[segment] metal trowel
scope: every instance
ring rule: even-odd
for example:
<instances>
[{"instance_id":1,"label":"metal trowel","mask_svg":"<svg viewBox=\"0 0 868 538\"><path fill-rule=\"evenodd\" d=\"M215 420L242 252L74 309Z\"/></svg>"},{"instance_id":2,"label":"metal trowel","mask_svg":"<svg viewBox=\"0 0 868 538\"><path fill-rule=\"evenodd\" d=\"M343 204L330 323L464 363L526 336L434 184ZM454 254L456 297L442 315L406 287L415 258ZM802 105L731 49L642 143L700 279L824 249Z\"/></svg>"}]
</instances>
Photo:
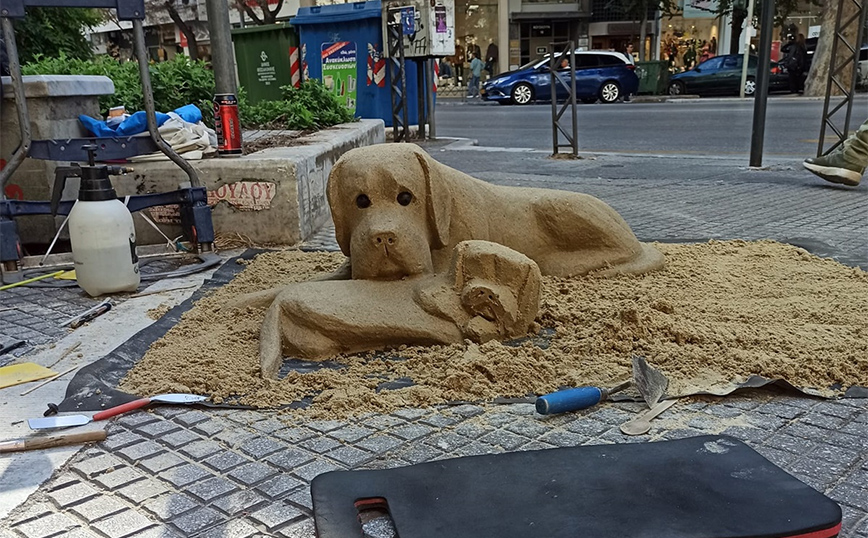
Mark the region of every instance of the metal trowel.
<instances>
[{"instance_id":1,"label":"metal trowel","mask_svg":"<svg viewBox=\"0 0 868 538\"><path fill-rule=\"evenodd\" d=\"M29 428L36 430L77 426L84 425L93 421L104 420L133 410L142 408L152 403L185 404L191 404L205 401L208 397L189 394L163 394L146 398L142 398L98 412L91 417L84 415L57 416L44 418L28 419Z\"/></svg>"}]
</instances>

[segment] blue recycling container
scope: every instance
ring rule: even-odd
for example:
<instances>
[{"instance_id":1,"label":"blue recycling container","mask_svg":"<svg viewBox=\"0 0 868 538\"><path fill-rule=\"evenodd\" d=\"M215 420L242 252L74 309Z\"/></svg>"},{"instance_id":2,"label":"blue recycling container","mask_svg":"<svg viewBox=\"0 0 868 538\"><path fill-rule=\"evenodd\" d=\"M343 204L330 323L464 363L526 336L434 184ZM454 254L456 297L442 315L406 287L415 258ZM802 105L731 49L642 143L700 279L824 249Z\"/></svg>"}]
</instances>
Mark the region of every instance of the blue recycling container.
<instances>
[{"instance_id":1,"label":"blue recycling container","mask_svg":"<svg viewBox=\"0 0 868 538\"><path fill-rule=\"evenodd\" d=\"M385 45L382 33L382 9L380 1L350 3L303 7L299 8L297 16L291 19L291 24L298 29L304 79L320 79L325 86L337 94L348 107L355 110L356 117L370 119L382 119L387 127L392 127L392 110L389 61L383 55ZM408 120L409 124L418 124L418 87L416 62L408 58L405 62Z\"/></svg>"}]
</instances>

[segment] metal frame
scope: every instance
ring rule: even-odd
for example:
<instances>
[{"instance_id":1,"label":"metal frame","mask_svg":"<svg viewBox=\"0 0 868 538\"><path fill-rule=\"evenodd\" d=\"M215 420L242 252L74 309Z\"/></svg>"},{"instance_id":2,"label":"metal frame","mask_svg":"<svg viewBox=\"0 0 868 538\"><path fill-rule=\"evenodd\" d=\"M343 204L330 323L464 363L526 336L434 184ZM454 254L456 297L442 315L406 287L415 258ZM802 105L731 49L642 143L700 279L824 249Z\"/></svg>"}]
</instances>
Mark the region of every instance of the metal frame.
<instances>
[{"instance_id":1,"label":"metal frame","mask_svg":"<svg viewBox=\"0 0 868 538\"><path fill-rule=\"evenodd\" d=\"M836 18L835 35L832 42L831 61L826 88L822 120L817 151L817 157L827 155L841 146L848 136L856 86L858 64L863 31L868 13L864 0L838 0L838 9ZM847 41L843 34L844 30L854 23L858 25L853 45ZM826 130L827 126L837 135L837 141L824 151ZM857 9L856 13L845 21L843 15L844 7L848 1L856 5ZM830 110L833 84L842 92L841 100ZM846 106L843 130L839 130L834 121L836 114ZM842 63L838 66L838 51L839 43L848 49L851 54L843 59ZM851 81L848 88L840 82L840 77L848 67L851 71Z\"/></svg>"},{"instance_id":2,"label":"metal frame","mask_svg":"<svg viewBox=\"0 0 868 538\"><path fill-rule=\"evenodd\" d=\"M551 78L552 128L553 155L558 155L560 147L571 147L573 157L578 157L578 132L577 109L575 81L575 41L566 42L551 42L552 53L550 57L549 70ZM570 62L570 80L569 84L564 80L558 70L558 63L565 54L569 54ZM558 83L562 84L569 92L568 99L558 111L557 94ZM568 107L571 111L571 132L567 132L560 122ZM568 144L559 144L559 131L566 137ZM559 47L563 48L559 53Z\"/></svg>"},{"instance_id":3,"label":"metal frame","mask_svg":"<svg viewBox=\"0 0 868 538\"><path fill-rule=\"evenodd\" d=\"M405 142L409 139L408 126L408 105L406 97L406 77L403 38L403 34L400 19L396 23L391 15L395 13L400 13L399 9L389 9L388 14L388 41L390 72L390 81L392 108L393 142Z\"/></svg>"},{"instance_id":4,"label":"metal frame","mask_svg":"<svg viewBox=\"0 0 868 538\"><path fill-rule=\"evenodd\" d=\"M160 205L180 204L182 223L187 238L197 244L203 254L213 249L214 231L205 190L194 168L174 151L158 131L143 25L145 13L144 0L0 0L0 25L7 49L13 93L17 111L21 142L0 174L0 270L18 277L21 252L14 216L51 215L50 204L46 202L6 200L5 188L14 173L28 156L48 160L85 160L86 146L98 148L103 160L127 157L158 149L185 172L192 187L171 193L131 196L130 211ZM114 138L84 138L80 139L33 141L19 57L11 18L24 18L26 7L91 7L116 9L119 20L132 20L135 56L138 62L148 128L150 139Z\"/></svg>"}]
</instances>

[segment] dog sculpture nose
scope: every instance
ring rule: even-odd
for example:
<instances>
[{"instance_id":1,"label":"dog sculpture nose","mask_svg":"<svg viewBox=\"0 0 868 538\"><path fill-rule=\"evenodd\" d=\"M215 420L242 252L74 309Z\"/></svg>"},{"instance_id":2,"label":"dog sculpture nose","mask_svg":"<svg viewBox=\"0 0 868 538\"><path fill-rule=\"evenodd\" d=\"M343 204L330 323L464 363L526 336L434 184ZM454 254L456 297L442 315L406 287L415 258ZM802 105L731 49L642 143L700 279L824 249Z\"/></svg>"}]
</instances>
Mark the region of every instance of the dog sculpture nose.
<instances>
[{"instance_id":1,"label":"dog sculpture nose","mask_svg":"<svg viewBox=\"0 0 868 538\"><path fill-rule=\"evenodd\" d=\"M377 247L390 247L396 244L397 240L397 236L391 232L384 232L380 233L373 234L373 241Z\"/></svg>"}]
</instances>

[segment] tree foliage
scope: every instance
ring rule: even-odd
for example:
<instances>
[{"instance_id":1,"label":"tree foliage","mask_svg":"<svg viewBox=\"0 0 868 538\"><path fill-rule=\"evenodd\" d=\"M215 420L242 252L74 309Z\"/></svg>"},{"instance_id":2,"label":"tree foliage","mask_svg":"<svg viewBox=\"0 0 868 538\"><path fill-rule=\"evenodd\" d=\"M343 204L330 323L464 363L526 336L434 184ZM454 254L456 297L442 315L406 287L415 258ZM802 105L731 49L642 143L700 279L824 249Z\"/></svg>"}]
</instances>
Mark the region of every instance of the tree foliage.
<instances>
[{"instance_id":1,"label":"tree foliage","mask_svg":"<svg viewBox=\"0 0 868 538\"><path fill-rule=\"evenodd\" d=\"M58 57L62 54L70 58L79 59L92 58L93 52L91 44L84 34L85 29L95 26L102 22L102 15L97 9L71 8L44 8L35 7L27 9L25 18L13 21L20 61L24 64L38 57Z\"/></svg>"},{"instance_id":2,"label":"tree foliage","mask_svg":"<svg viewBox=\"0 0 868 538\"><path fill-rule=\"evenodd\" d=\"M276 23L277 16L283 5L284 0L277 0L272 8L268 0L234 0L235 7L239 12L248 17L257 25L264 25Z\"/></svg>"}]
</instances>

